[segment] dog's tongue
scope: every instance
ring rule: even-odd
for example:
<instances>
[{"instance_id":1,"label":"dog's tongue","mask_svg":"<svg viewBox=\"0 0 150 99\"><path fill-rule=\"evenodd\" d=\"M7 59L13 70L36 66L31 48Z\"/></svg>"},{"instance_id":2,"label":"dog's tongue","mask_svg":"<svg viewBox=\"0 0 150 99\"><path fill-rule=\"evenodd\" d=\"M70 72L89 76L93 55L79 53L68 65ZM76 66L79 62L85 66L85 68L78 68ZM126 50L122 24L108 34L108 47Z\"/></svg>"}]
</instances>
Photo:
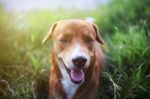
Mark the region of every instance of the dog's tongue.
<instances>
[{"instance_id":1,"label":"dog's tongue","mask_svg":"<svg viewBox=\"0 0 150 99\"><path fill-rule=\"evenodd\" d=\"M71 76L72 80L77 81L82 81L84 78L84 74L82 69L80 70L71 70Z\"/></svg>"}]
</instances>

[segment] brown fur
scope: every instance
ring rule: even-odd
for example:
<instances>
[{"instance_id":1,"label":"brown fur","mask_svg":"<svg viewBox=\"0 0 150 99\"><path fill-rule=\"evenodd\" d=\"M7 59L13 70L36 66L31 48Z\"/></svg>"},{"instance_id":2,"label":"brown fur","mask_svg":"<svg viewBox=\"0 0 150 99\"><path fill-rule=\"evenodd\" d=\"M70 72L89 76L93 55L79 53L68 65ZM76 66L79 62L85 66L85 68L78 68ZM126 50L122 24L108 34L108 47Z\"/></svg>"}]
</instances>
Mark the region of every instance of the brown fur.
<instances>
[{"instance_id":1,"label":"brown fur","mask_svg":"<svg viewBox=\"0 0 150 99\"><path fill-rule=\"evenodd\" d=\"M85 80L83 84L78 88L74 96L73 95L73 99L95 99L97 98L96 94L98 89L99 83L99 77L102 70L102 67L104 63L104 56L103 54L99 43L103 44L102 38L101 37L98 32L97 27L91 23L79 20L72 20L70 21L62 21L53 25L49 32L44 39L43 42L47 41L48 37L49 39L51 36L54 41L54 45L52 53L51 67L49 83L49 89L50 99L53 97L59 96L63 99L67 99L66 93L64 92L63 87L61 83L61 80L62 76L58 66L59 66L57 62L59 61L57 54L61 52L62 50L64 53L68 53L68 51L72 49L75 43L78 42L84 47L82 48L86 50L84 51L89 51L89 53L93 53L93 55L90 61L90 65L86 72L85 73ZM70 36L68 37L72 39L72 43L68 45L65 45L56 43L57 41L57 40L61 34L59 33L70 35ZM91 37L96 40L91 44L93 45L85 45L85 43L80 40L82 39L86 39L86 38L85 34L86 35L92 36ZM65 31L66 30L68 31Z\"/></svg>"}]
</instances>

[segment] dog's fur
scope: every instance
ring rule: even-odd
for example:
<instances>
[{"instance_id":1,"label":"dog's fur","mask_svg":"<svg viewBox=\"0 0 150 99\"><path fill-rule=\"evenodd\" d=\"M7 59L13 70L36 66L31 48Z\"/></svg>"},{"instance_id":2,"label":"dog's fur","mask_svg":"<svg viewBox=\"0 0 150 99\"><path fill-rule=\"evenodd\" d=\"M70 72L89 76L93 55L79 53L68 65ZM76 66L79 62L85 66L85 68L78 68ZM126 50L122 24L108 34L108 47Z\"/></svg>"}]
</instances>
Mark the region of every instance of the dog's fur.
<instances>
[{"instance_id":1,"label":"dog's fur","mask_svg":"<svg viewBox=\"0 0 150 99\"><path fill-rule=\"evenodd\" d=\"M49 96L54 98L55 99L96 99L97 97L96 93L97 93L98 88L99 84L99 77L102 70L102 67L104 63L104 57L103 53L101 49L101 45L103 44L103 41L101 37L98 32L98 30L95 24L88 22L84 20L74 19L69 19L71 20L66 20L60 21L52 25L51 29L50 30L41 43L45 43L49 38L52 38L54 45L52 53L52 59L49 83ZM69 76L69 73L66 68L68 68L70 71L77 68L78 70L79 68L72 63L72 59L78 57L78 56L82 56L87 59L87 61L84 65L84 66L80 67L80 72L84 70L83 79L80 83L77 84L73 82Z\"/></svg>"}]
</instances>

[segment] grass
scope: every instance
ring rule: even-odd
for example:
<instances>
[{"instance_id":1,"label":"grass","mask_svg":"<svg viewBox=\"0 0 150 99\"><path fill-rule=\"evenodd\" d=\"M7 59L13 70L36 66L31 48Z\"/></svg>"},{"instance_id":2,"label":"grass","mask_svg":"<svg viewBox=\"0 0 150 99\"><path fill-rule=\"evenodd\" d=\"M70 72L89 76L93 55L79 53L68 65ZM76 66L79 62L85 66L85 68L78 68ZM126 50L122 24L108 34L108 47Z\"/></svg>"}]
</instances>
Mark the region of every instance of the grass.
<instances>
[{"instance_id":1,"label":"grass","mask_svg":"<svg viewBox=\"0 0 150 99\"><path fill-rule=\"evenodd\" d=\"M104 73L104 80L102 81L105 85L107 83L110 85L108 86L104 86L101 91L105 89L109 90L102 94L103 99L112 99L113 96L114 98L115 99L141 99L144 95L147 99L150 97L148 94L150 90L148 86L149 86L149 58L145 56L149 55L150 51L150 47L147 41L147 36L146 38L145 33L142 28L139 31L139 27L133 26L135 27L130 26L126 32L116 29L115 33L111 37L108 35L106 36L108 45L110 47L106 47L105 50L107 54L107 65L106 69ZM109 96L106 94L112 95L108 97L105 96ZM111 91L111 92L108 91L112 90Z\"/></svg>"},{"instance_id":2,"label":"grass","mask_svg":"<svg viewBox=\"0 0 150 99\"><path fill-rule=\"evenodd\" d=\"M150 46L149 42L150 38L149 17L149 7L146 0L140 3L140 1L132 0L133 1L128 0L124 1L114 0L109 4L101 8L97 8L95 11L77 11L79 10L72 11L68 10L54 11L35 11L23 13L14 13L5 11L1 6L0 10L1 14L0 19L0 98L5 99L31 99L29 98L38 99L46 99L47 97L48 80L50 64L49 61L50 57L47 54L51 51L52 43L53 42L49 42L43 46L40 42L49 29L51 24L58 20L64 19L75 18L81 18L92 17L96 19L96 22L100 28L100 31L105 41L104 50L106 57L106 62L105 69L102 76L101 81L101 85L99 89L98 95L103 99L143 99L141 98L150 99L150 72L149 74L150 66ZM139 14L141 10L142 15ZM129 10L129 12L126 11Z\"/></svg>"}]
</instances>

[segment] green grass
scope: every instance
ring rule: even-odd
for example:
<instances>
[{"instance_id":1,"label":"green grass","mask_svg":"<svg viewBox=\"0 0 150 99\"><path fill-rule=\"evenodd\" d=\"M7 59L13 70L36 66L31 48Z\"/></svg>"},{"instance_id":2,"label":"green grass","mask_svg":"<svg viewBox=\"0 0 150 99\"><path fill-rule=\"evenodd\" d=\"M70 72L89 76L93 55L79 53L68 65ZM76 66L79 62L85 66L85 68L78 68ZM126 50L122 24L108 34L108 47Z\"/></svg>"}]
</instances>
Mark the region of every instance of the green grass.
<instances>
[{"instance_id":1,"label":"green grass","mask_svg":"<svg viewBox=\"0 0 150 99\"><path fill-rule=\"evenodd\" d=\"M149 81L149 75L150 77L149 71L149 67L150 63L149 63L150 47L148 43L147 38L143 29L136 26L130 26L126 32L117 29L111 37L108 35L106 36L107 42L107 46L109 47L105 47L105 51L107 56L107 61L106 70L104 73L104 80L102 81L104 84L104 88L102 88L101 90L103 94L99 96L104 96L104 99L110 99L113 97L116 99L140 99L144 96L148 99L148 97L150 97L148 94L150 92ZM105 89L107 89L106 93L102 91ZM109 86L105 85L106 82L107 84L108 82ZM111 96L107 97L105 97L109 95ZM111 93L110 91L111 89Z\"/></svg>"},{"instance_id":2,"label":"green grass","mask_svg":"<svg viewBox=\"0 0 150 99\"><path fill-rule=\"evenodd\" d=\"M0 19L0 98L7 99L28 99L32 98L35 99L43 97L45 99L48 91L48 80L50 65L49 61L51 56L47 54L51 52L52 42L49 42L44 45L41 45L41 42L44 36L48 31L52 23L56 22L57 20L75 18L82 18L91 17L95 18L96 22L100 28L100 31L105 41L104 50L106 56L106 60L105 69L102 76L101 81L100 79L101 85L98 94L102 99L144 99L149 99L150 97L150 57L150 27L149 29L150 24L149 15L150 17L148 1L146 0L145 1L133 0L132 1L128 0L124 1L114 0L109 4L104 6L93 11L77 11L79 10L72 11L68 10L50 11L35 11L23 13L12 13L5 11L1 6L0 11L1 12Z\"/></svg>"}]
</instances>

